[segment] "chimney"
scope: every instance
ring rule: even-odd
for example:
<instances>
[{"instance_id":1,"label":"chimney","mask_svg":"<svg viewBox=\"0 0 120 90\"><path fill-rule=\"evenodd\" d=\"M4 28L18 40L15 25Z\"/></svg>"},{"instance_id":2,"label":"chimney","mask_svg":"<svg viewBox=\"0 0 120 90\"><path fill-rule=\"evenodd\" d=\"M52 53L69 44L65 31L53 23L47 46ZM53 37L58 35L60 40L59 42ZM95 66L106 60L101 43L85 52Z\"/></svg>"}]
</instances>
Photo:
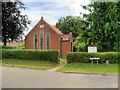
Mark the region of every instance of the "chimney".
<instances>
[{"instance_id":1,"label":"chimney","mask_svg":"<svg viewBox=\"0 0 120 90\"><path fill-rule=\"evenodd\" d=\"M43 20L43 16L41 16L42 21Z\"/></svg>"},{"instance_id":2,"label":"chimney","mask_svg":"<svg viewBox=\"0 0 120 90\"><path fill-rule=\"evenodd\" d=\"M56 28L58 28L58 21L56 24Z\"/></svg>"}]
</instances>

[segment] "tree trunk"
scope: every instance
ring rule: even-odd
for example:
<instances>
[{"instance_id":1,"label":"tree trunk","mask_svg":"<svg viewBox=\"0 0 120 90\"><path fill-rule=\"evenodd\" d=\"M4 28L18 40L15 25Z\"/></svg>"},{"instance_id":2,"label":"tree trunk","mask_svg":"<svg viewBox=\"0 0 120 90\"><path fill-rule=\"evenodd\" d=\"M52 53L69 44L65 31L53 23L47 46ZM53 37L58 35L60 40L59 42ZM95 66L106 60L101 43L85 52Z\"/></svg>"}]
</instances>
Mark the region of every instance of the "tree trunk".
<instances>
[{"instance_id":1,"label":"tree trunk","mask_svg":"<svg viewBox=\"0 0 120 90\"><path fill-rule=\"evenodd\" d=\"M5 36L4 39L3 43L4 41L4 46L8 45L7 44L7 40Z\"/></svg>"}]
</instances>

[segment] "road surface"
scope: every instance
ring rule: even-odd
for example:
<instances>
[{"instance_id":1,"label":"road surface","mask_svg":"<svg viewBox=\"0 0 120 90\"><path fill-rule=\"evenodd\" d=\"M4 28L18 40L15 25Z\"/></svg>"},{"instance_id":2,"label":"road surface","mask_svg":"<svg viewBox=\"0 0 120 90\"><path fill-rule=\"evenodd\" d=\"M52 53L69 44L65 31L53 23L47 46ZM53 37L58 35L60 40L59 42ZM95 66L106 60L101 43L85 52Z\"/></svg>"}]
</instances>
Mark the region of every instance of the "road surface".
<instances>
[{"instance_id":1,"label":"road surface","mask_svg":"<svg viewBox=\"0 0 120 90\"><path fill-rule=\"evenodd\" d=\"M27 69L12 67L2 67L2 88L117 88L118 86L118 76L116 75L109 75L105 76L99 75L81 74L66 73L56 72L45 71L39 70Z\"/></svg>"}]
</instances>

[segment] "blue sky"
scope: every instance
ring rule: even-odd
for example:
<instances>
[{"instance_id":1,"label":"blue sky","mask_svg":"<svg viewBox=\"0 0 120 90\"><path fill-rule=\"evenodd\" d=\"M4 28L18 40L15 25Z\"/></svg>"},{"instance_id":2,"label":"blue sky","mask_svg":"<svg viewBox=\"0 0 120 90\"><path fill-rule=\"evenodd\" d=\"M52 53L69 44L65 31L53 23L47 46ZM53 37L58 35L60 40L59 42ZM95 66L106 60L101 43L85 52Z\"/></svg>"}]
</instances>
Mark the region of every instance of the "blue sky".
<instances>
[{"instance_id":1,"label":"blue sky","mask_svg":"<svg viewBox=\"0 0 120 90\"><path fill-rule=\"evenodd\" d=\"M27 9L22 11L23 14L26 14L31 22L32 23L28 26L29 28L29 30L24 33L27 34L35 25L41 18L42 15L44 19L45 20L50 24L53 25L55 25L61 17L65 17L69 15L76 16L80 16L80 12L86 13L90 13L89 12L83 9L80 5L88 5L90 2L90 0L23 0L23 2L27 8Z\"/></svg>"}]
</instances>

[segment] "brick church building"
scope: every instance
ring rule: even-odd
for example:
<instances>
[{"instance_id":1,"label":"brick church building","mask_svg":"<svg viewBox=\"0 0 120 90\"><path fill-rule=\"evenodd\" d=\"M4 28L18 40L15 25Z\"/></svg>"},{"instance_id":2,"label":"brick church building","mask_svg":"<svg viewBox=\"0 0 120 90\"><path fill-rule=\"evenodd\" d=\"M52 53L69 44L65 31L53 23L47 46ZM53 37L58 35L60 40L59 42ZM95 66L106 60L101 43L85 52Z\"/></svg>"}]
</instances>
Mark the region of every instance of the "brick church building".
<instances>
[{"instance_id":1,"label":"brick church building","mask_svg":"<svg viewBox=\"0 0 120 90\"><path fill-rule=\"evenodd\" d=\"M52 26L46 22L43 18L42 16L41 19L34 27L25 37L25 48L28 49L44 50L58 50L60 52L60 56L62 57L66 57L67 52L69 52L73 51L73 40L72 33L68 34L63 34L58 28L58 24L55 25L57 26Z\"/></svg>"}]
</instances>

